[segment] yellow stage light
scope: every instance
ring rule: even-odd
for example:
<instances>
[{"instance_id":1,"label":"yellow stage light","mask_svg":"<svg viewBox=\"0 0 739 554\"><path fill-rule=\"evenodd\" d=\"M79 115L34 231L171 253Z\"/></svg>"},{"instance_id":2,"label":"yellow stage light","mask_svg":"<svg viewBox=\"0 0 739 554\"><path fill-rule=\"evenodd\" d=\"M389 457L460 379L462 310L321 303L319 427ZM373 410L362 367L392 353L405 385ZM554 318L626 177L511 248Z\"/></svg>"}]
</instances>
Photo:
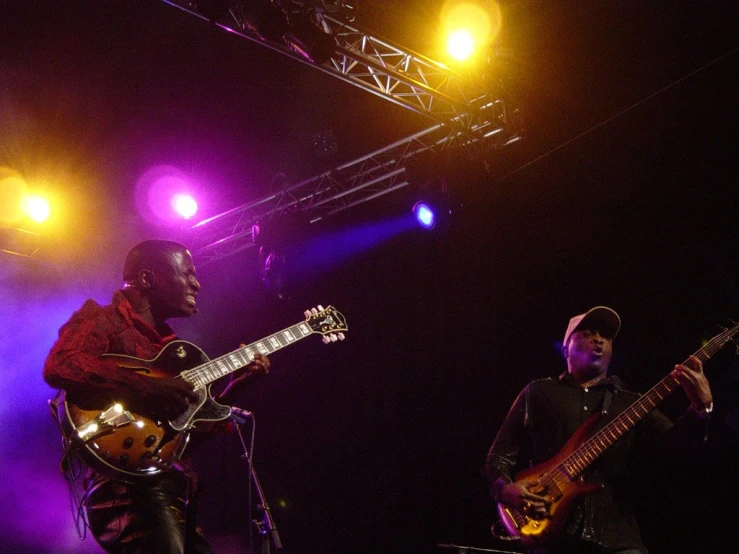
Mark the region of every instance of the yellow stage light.
<instances>
[{"instance_id":1,"label":"yellow stage light","mask_svg":"<svg viewBox=\"0 0 739 554\"><path fill-rule=\"evenodd\" d=\"M459 30L451 33L447 41L447 52L455 59L462 61L468 58L473 53L475 46L474 39L470 32L466 30Z\"/></svg>"},{"instance_id":2,"label":"yellow stage light","mask_svg":"<svg viewBox=\"0 0 739 554\"><path fill-rule=\"evenodd\" d=\"M23 217L22 206L22 200L27 193L27 185L20 175L15 171L6 167L0 167L0 224L13 225L17 223Z\"/></svg>"},{"instance_id":3,"label":"yellow stage light","mask_svg":"<svg viewBox=\"0 0 739 554\"><path fill-rule=\"evenodd\" d=\"M38 223L43 223L49 218L51 211L50 204L46 198L36 195L27 195L22 201L22 208L26 215L34 221Z\"/></svg>"},{"instance_id":4,"label":"yellow stage light","mask_svg":"<svg viewBox=\"0 0 739 554\"><path fill-rule=\"evenodd\" d=\"M30 220L36 223L45 223L51 217L51 203L46 196L31 191L28 181L18 172L8 167L0 167L0 225L15 226L22 226Z\"/></svg>"},{"instance_id":5,"label":"yellow stage light","mask_svg":"<svg viewBox=\"0 0 739 554\"><path fill-rule=\"evenodd\" d=\"M472 58L493 41L500 28L500 10L497 2L486 0L469 1L449 0L442 14L442 31L448 55L458 61L464 61Z\"/></svg>"}]
</instances>

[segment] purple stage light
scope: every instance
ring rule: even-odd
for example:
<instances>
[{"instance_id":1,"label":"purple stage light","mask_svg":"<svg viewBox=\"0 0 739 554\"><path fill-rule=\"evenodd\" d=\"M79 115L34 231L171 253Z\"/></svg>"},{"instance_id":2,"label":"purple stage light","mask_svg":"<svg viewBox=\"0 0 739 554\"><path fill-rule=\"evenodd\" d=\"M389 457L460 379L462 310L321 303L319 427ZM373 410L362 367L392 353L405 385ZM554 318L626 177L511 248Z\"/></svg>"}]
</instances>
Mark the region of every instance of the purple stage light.
<instances>
[{"instance_id":1,"label":"purple stage light","mask_svg":"<svg viewBox=\"0 0 739 554\"><path fill-rule=\"evenodd\" d=\"M436 221L436 217L434 212L430 205L421 201L414 204L413 211L419 224L424 228L429 230L434 228Z\"/></svg>"}]
</instances>

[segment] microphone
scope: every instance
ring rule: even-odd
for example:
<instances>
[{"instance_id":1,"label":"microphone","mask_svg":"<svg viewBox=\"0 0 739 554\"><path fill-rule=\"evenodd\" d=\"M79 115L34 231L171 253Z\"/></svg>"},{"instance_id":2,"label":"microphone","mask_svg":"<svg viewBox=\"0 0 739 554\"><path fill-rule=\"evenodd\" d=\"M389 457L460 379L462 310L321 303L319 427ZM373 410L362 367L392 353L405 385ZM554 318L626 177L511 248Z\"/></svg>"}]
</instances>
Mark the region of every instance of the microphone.
<instances>
[{"instance_id":1,"label":"microphone","mask_svg":"<svg viewBox=\"0 0 739 554\"><path fill-rule=\"evenodd\" d=\"M245 423L249 419L253 418L252 412L236 407L231 406L231 417L239 423L241 424Z\"/></svg>"}]
</instances>

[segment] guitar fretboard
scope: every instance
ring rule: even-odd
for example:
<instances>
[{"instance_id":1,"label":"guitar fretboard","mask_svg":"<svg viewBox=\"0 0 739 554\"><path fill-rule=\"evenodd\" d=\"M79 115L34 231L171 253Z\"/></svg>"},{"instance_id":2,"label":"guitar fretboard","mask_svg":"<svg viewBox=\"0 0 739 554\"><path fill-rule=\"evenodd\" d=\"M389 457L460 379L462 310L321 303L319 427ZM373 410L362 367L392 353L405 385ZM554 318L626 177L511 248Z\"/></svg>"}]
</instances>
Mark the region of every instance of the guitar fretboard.
<instances>
[{"instance_id":1,"label":"guitar fretboard","mask_svg":"<svg viewBox=\"0 0 739 554\"><path fill-rule=\"evenodd\" d=\"M257 353L267 355L306 337L315 332L307 322L300 322L274 334L194 368L181 372L182 378L193 384L196 390L203 388L214 381L251 363Z\"/></svg>"},{"instance_id":2,"label":"guitar fretboard","mask_svg":"<svg viewBox=\"0 0 739 554\"><path fill-rule=\"evenodd\" d=\"M651 411L665 398L679 387L679 381L670 373L619 415L582 444L557 466L557 472L570 481L575 479L607 449ZM714 337L693 355L703 363L707 361L739 332L739 323L732 328L724 331ZM687 360L682 364L688 364Z\"/></svg>"}]
</instances>

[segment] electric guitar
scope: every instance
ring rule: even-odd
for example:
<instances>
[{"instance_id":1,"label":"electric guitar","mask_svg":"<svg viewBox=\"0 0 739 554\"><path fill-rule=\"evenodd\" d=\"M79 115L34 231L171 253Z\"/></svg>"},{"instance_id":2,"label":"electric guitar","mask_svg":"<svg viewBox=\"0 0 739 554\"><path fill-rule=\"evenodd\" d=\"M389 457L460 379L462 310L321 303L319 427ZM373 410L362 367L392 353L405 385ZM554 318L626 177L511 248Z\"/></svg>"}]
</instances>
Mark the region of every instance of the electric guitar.
<instances>
[{"instance_id":1,"label":"electric guitar","mask_svg":"<svg viewBox=\"0 0 739 554\"><path fill-rule=\"evenodd\" d=\"M531 493L546 497L551 502L548 515L545 519L531 517L528 513L498 503L497 508L500 521L509 535L526 547L547 545L555 541L561 534L573 505L582 497L600 490L601 484L585 483L583 473L592 463L622 436L631 429L666 397L680 386L676 378L670 373L605 426L591 435L602 415L596 413L583 423L554 457L536 466L524 470L515 475L515 482L523 484ZM694 356L704 363L739 333L739 323L710 339ZM495 523L492 528L493 534L497 535Z\"/></svg>"},{"instance_id":2,"label":"electric guitar","mask_svg":"<svg viewBox=\"0 0 739 554\"><path fill-rule=\"evenodd\" d=\"M102 409L84 409L69 401L64 391L51 403L57 412L57 419L61 426L66 446L78 452L84 461L101 473L111 476L123 474L134 476L149 476L169 468L182 456L190 438L189 433L200 422L215 422L224 420L231 416L231 408L215 401L210 392L211 382L246 366L253 361L256 353L266 355L292 344L312 334L321 334L325 343L343 337L343 332L348 330L345 317L331 306L324 309L319 306L320 311L306 312L306 319L281 331L215 359L209 360L203 351L193 343L181 340L171 341L151 361L123 355L105 354L104 358L116 360L120 366L154 378L170 376L179 372L179 377L192 384L199 400L191 403L186 411L173 420L163 421L129 411L119 402Z\"/></svg>"}]
</instances>

